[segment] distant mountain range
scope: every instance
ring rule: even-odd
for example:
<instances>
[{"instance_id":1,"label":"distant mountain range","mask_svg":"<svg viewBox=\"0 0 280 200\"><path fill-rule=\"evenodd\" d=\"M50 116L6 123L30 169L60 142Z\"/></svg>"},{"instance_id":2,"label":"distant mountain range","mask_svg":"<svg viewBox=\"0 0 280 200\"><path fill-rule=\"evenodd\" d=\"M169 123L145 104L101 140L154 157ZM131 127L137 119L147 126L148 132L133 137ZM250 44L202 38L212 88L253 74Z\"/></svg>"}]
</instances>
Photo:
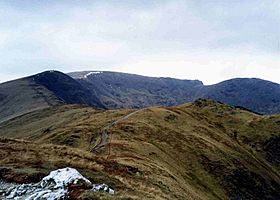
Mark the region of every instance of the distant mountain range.
<instances>
[{"instance_id":1,"label":"distant mountain range","mask_svg":"<svg viewBox=\"0 0 280 200\"><path fill-rule=\"evenodd\" d=\"M241 78L233 79L225 81L212 85L204 85L200 80L182 80L170 78L157 78L117 72L85 71L66 74L56 71L47 71L32 76L0 84L0 121L2 121L34 110L56 105L67 104L84 104L104 109L135 108L141 108L151 106L173 106L194 101L200 98L205 98L220 101L231 105L245 108L261 114L273 114L280 113L280 85L272 82L259 79Z\"/></svg>"},{"instance_id":2,"label":"distant mountain range","mask_svg":"<svg viewBox=\"0 0 280 200\"><path fill-rule=\"evenodd\" d=\"M69 75L78 81L82 85L95 93L103 104L108 108L139 108L156 105L165 106L172 106L194 101L200 98L204 98L211 99L232 105L233 106L240 106L259 113L266 114L271 114L280 113L280 85L272 82L259 79L241 78L233 79L221 82L217 84L205 86L200 80L182 80L170 78L155 78L123 73L109 72L88 72L77 72L69 73Z\"/></svg>"}]
</instances>

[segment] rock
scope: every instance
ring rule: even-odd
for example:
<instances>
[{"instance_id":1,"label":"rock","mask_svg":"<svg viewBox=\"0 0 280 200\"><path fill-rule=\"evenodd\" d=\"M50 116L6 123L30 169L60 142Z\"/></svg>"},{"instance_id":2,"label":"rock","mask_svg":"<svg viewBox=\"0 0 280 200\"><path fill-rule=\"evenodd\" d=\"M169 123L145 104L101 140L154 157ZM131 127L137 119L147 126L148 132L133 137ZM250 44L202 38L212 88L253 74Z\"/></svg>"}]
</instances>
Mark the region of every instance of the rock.
<instances>
[{"instance_id":1,"label":"rock","mask_svg":"<svg viewBox=\"0 0 280 200\"><path fill-rule=\"evenodd\" d=\"M80 174L76 169L70 168L62 168L64 169L59 169L51 172L48 176L44 177L39 183L33 184L24 184L20 185L14 184L7 184L0 181L0 194L2 194L3 199L8 199L19 200L23 199L28 200L60 200L67 199L69 194L69 187L76 188L72 186L83 186L83 189L93 188L91 190L99 192L99 191L106 192L110 194L114 194L114 190L110 188L105 184L93 184L87 179Z\"/></svg>"},{"instance_id":2,"label":"rock","mask_svg":"<svg viewBox=\"0 0 280 200\"><path fill-rule=\"evenodd\" d=\"M101 191L106 192L110 194L114 194L115 192L113 189L109 188L109 186L105 184L97 184L93 185L92 191L96 191L101 192Z\"/></svg>"},{"instance_id":3,"label":"rock","mask_svg":"<svg viewBox=\"0 0 280 200\"><path fill-rule=\"evenodd\" d=\"M70 168L66 168L62 169L59 169L51 172L48 176L44 177L42 181L41 182L41 187L45 188L48 187L59 188L63 188L68 186L72 184L77 184L79 180L80 181L83 181L89 184L92 184L89 180L82 176L76 169Z\"/></svg>"}]
</instances>

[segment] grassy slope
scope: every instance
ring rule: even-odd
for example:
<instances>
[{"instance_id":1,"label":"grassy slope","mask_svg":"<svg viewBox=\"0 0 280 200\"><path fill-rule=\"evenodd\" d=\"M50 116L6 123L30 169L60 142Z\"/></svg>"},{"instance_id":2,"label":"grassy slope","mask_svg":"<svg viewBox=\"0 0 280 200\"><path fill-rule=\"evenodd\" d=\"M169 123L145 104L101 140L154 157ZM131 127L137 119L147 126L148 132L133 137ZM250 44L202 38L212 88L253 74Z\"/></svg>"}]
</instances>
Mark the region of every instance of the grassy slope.
<instances>
[{"instance_id":1,"label":"grassy slope","mask_svg":"<svg viewBox=\"0 0 280 200\"><path fill-rule=\"evenodd\" d=\"M61 104L63 103L51 92L44 87L35 83L31 78L25 78L0 84L0 122L10 119L14 117L19 116L25 113L44 108L54 105Z\"/></svg>"},{"instance_id":2,"label":"grassy slope","mask_svg":"<svg viewBox=\"0 0 280 200\"><path fill-rule=\"evenodd\" d=\"M77 168L86 176L98 183L105 182L117 190L117 198L155 199L279 199L280 184L278 143L280 135L280 116L261 116L211 101L200 100L193 103L175 107L165 108L161 107L144 109L113 127L109 131L111 139L109 154L109 144L96 155L88 151L99 141L101 128L134 110L125 110L99 111L89 107L73 106L61 106L33 112L1 124L0 131L1 138L0 143L0 161L2 178L21 182L36 181L49 171L58 167L71 166ZM84 193L83 197L97 198L95 193ZM110 199L110 196L102 195L98 198Z\"/></svg>"}]
</instances>

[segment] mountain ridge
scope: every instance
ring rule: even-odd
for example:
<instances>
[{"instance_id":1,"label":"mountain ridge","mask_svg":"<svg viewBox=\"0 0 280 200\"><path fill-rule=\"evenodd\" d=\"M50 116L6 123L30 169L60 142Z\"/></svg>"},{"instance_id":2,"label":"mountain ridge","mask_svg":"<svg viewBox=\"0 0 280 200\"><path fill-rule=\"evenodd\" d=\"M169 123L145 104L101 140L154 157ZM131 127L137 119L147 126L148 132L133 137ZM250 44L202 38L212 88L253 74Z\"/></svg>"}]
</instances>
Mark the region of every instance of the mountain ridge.
<instances>
[{"instance_id":1,"label":"mountain ridge","mask_svg":"<svg viewBox=\"0 0 280 200\"><path fill-rule=\"evenodd\" d=\"M105 108L92 93L84 88L76 81L69 76L61 72L56 71L52 70L53 71L47 71L37 74L7 82L0 84L0 122L32 111L57 105L68 104L86 104L90 106L96 106L94 107Z\"/></svg>"},{"instance_id":2,"label":"mountain ridge","mask_svg":"<svg viewBox=\"0 0 280 200\"><path fill-rule=\"evenodd\" d=\"M84 71L82 72L73 72L69 74L83 85L91 90L97 91L98 95L103 103L108 108L112 109L117 108L139 108L151 106L170 106L179 105L188 102L192 102L200 98L208 98L235 106L240 106L262 114L273 114L280 113L280 85L273 82L257 78L237 78L226 80L216 84L210 85L204 85L200 80L188 80L159 77L148 77L139 75L115 72L99 71ZM98 87L102 84L102 88Z\"/></svg>"},{"instance_id":3,"label":"mountain ridge","mask_svg":"<svg viewBox=\"0 0 280 200\"><path fill-rule=\"evenodd\" d=\"M237 78L224 81L211 85L204 85L200 80L191 80L177 79L165 77L148 77L140 75L107 71L91 71L73 72L66 74L52 70L0 84L0 122L31 111L55 105L66 104L84 104L103 109L145 108L151 106L174 106L194 101L200 98L205 98L223 102L231 105L245 108L261 114L275 114L280 113L280 85L276 83L256 78Z\"/></svg>"}]
</instances>

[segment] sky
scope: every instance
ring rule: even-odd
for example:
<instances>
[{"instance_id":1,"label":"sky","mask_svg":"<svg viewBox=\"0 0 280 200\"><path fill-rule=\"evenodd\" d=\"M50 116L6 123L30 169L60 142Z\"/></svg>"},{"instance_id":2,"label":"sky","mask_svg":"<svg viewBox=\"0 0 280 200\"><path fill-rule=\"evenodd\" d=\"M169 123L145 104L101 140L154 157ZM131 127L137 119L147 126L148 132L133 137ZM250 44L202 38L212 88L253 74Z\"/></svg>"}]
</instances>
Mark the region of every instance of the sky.
<instances>
[{"instance_id":1,"label":"sky","mask_svg":"<svg viewBox=\"0 0 280 200\"><path fill-rule=\"evenodd\" d=\"M207 84L213 84L227 79L239 77L256 77L280 83L280 0L274 0L136 0L106 0L100 1L88 0L50 0L46 1L28 0L0 0L0 82L25 76L52 69L66 72L88 70L113 71L125 72L157 77L171 77L183 79L198 79Z\"/></svg>"}]
</instances>

